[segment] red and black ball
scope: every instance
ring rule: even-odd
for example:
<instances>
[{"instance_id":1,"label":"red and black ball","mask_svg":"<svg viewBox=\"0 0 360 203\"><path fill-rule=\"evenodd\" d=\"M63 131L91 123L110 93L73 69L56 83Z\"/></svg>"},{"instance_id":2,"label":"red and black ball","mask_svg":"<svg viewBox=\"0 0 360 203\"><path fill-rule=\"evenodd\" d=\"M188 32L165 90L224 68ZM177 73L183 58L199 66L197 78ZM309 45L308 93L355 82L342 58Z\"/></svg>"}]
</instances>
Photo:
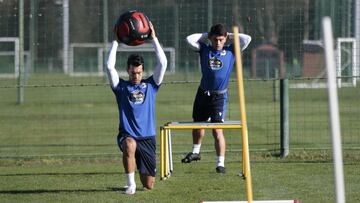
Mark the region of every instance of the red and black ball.
<instances>
[{"instance_id":1,"label":"red and black ball","mask_svg":"<svg viewBox=\"0 0 360 203\"><path fill-rule=\"evenodd\" d=\"M124 13L119 17L115 26L115 33L118 40L123 43L130 46L135 46L143 44L148 37L151 35L150 22L148 18L144 13L135 10L133 11L128 11Z\"/></svg>"}]
</instances>

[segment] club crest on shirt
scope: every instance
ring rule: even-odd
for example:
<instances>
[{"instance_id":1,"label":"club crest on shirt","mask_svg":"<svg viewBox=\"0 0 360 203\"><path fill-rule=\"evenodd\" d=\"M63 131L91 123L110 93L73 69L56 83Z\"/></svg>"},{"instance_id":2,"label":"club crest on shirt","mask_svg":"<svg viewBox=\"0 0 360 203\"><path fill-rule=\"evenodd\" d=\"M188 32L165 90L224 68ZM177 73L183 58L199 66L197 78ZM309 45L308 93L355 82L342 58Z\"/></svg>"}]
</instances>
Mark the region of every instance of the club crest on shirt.
<instances>
[{"instance_id":1,"label":"club crest on shirt","mask_svg":"<svg viewBox=\"0 0 360 203\"><path fill-rule=\"evenodd\" d=\"M223 66L223 62L219 59L215 57L211 58L210 58L208 62L209 69L210 68L213 70L218 70L222 68Z\"/></svg>"},{"instance_id":2,"label":"club crest on shirt","mask_svg":"<svg viewBox=\"0 0 360 203\"><path fill-rule=\"evenodd\" d=\"M144 93L139 90L135 89L137 90L132 91L129 95L129 97L130 101L134 103L135 104L142 104L144 100L144 95L145 97Z\"/></svg>"}]
</instances>

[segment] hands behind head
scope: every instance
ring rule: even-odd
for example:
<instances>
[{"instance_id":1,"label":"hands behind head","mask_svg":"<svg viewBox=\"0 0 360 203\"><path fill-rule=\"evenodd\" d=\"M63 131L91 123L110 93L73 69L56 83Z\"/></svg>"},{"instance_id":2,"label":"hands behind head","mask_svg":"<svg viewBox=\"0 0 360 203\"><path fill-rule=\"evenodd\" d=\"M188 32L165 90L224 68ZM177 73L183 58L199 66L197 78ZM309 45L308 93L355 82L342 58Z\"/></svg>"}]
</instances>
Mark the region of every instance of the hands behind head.
<instances>
[{"instance_id":1,"label":"hands behind head","mask_svg":"<svg viewBox=\"0 0 360 203\"><path fill-rule=\"evenodd\" d=\"M226 39L226 43L230 43L230 34L231 33L227 32Z\"/></svg>"}]
</instances>

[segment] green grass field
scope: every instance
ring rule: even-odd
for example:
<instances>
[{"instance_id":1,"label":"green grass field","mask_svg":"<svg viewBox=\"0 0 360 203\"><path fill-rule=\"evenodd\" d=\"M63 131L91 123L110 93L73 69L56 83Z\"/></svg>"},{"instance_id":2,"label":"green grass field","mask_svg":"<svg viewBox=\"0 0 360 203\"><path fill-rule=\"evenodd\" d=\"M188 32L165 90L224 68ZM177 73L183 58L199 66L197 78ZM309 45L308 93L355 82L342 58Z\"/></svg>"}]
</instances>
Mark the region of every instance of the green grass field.
<instances>
[{"instance_id":1,"label":"green grass field","mask_svg":"<svg viewBox=\"0 0 360 203\"><path fill-rule=\"evenodd\" d=\"M201 200L246 200L245 183L238 175L241 171L241 141L240 132L233 130L225 131L227 140L226 175L215 174L215 156L212 136L208 133L202 148L204 160L191 164L180 164L180 158L191 149L191 131L178 131L173 133L174 174L168 181L160 181L158 177L155 189L151 191L144 191L140 186L135 196L124 195L122 189L125 182L120 153L116 144L116 135L118 120L117 108L114 96L103 78L76 78L59 75L32 75L27 83L30 86L25 88L25 103L17 106L16 81L3 79L0 82L0 196L1 202L197 202ZM290 89L290 155L283 160L276 156L279 151L279 116L279 102L274 100L273 81L247 81L245 83L246 102L249 130L251 166L254 200L298 199L302 202L335 202L331 146L328 122L327 98L325 89ZM360 145L359 108L360 88L340 88L339 93L344 154L345 188L347 202L360 202L360 176ZM197 74L167 76L157 98L157 126L170 121L191 121L192 104L197 86L197 82L177 83L172 81L195 80L199 78ZM238 120L239 116L236 91L236 83L230 83L229 100L226 119L231 120ZM141 184L136 176L137 184Z\"/></svg>"}]
</instances>

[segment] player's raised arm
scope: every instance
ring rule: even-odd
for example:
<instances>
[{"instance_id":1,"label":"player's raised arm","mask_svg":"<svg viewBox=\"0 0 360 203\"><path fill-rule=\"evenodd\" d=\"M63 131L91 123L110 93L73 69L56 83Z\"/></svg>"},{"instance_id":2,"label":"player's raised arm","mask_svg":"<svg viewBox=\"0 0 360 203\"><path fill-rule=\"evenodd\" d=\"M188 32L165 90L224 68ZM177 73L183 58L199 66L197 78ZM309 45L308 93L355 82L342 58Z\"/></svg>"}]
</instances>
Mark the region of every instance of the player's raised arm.
<instances>
[{"instance_id":1,"label":"player's raised arm","mask_svg":"<svg viewBox=\"0 0 360 203\"><path fill-rule=\"evenodd\" d=\"M150 22L151 33L150 37L152 41L152 44L155 50L156 56L156 62L157 60L156 66L154 70L153 77L154 80L157 85L160 85L163 79L167 66L167 59L165 54L156 36L156 33L154 28L152 24Z\"/></svg>"},{"instance_id":2,"label":"player's raised arm","mask_svg":"<svg viewBox=\"0 0 360 203\"><path fill-rule=\"evenodd\" d=\"M240 45L241 47L241 51L245 50L250 43L251 41L251 36L244 34L239 34ZM229 33L229 38L232 39L233 39L234 35L233 33Z\"/></svg>"},{"instance_id":3,"label":"player's raised arm","mask_svg":"<svg viewBox=\"0 0 360 203\"><path fill-rule=\"evenodd\" d=\"M205 41L208 37L208 33L196 33L192 34L186 37L186 41L190 47L192 49L196 51L199 51L200 50L200 46L199 41Z\"/></svg>"},{"instance_id":4,"label":"player's raised arm","mask_svg":"<svg viewBox=\"0 0 360 203\"><path fill-rule=\"evenodd\" d=\"M118 85L119 81L119 76L115 68L116 59L116 55L118 46L118 42L115 40L114 40L110 49L108 58L107 63L106 70L110 83L111 87L114 88Z\"/></svg>"}]
</instances>

